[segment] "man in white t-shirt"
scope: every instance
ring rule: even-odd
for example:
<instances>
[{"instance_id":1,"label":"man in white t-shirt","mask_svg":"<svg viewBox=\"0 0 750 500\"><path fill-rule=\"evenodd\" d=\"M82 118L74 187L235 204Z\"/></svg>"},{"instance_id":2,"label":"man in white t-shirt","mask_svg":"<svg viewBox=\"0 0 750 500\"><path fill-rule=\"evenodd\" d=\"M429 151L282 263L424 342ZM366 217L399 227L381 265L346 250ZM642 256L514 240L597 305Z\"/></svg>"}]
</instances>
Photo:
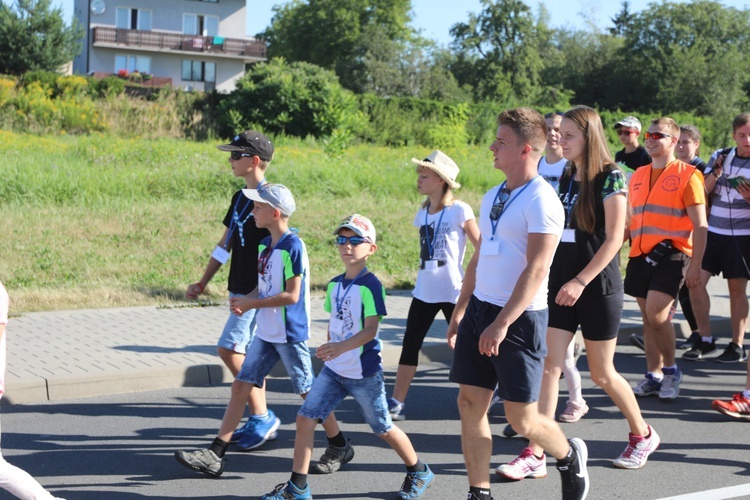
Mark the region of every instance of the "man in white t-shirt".
<instances>
[{"instance_id":1,"label":"man in white t-shirt","mask_svg":"<svg viewBox=\"0 0 750 500\"><path fill-rule=\"evenodd\" d=\"M8 463L0 454L0 487L18 498L27 499L52 500L57 498L44 489L33 477L23 470ZM8 295L2 283L0 281L0 398L2 397L5 387L6 355L6 337L5 332L8 319L9 300Z\"/></svg>"},{"instance_id":2,"label":"man in white t-shirt","mask_svg":"<svg viewBox=\"0 0 750 500\"><path fill-rule=\"evenodd\" d=\"M460 384L458 402L462 426L462 442L470 489L468 498L474 500L491 500L489 472L492 444L487 412L496 383L498 395L504 400L506 417L513 428L526 437L538 443L558 460L557 464L562 476L563 499L569 500L586 498L589 487L586 444L580 439L567 440L555 421L539 413L538 401L546 352L545 336L547 325L547 280L552 259L563 231L564 211L554 189L537 174L537 167L547 138L546 123L539 113L529 108L516 108L499 114L496 139L490 148L494 156L494 166L505 174L506 181L490 190L482 200L479 221L481 242L468 267L447 335L449 345L455 349L450 380Z\"/></svg>"},{"instance_id":3,"label":"man in white t-shirt","mask_svg":"<svg viewBox=\"0 0 750 500\"><path fill-rule=\"evenodd\" d=\"M538 167L539 174L557 190L560 177L567 162L563 155L562 148L559 143L560 135L560 126L563 116L563 112L555 111L545 115L545 119L547 131L547 139L545 149L545 156L541 158Z\"/></svg>"}]
</instances>

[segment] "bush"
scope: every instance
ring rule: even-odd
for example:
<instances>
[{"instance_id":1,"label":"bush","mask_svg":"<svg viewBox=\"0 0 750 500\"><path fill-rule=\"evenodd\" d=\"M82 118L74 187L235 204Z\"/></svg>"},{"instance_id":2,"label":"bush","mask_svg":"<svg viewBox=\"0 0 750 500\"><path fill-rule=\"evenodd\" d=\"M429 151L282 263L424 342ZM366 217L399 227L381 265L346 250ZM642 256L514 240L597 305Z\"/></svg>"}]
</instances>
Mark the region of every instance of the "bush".
<instances>
[{"instance_id":1,"label":"bush","mask_svg":"<svg viewBox=\"0 0 750 500\"><path fill-rule=\"evenodd\" d=\"M119 77L111 75L98 80L94 78L89 87L92 97L99 98L103 98L121 95L125 89L125 82Z\"/></svg>"}]
</instances>

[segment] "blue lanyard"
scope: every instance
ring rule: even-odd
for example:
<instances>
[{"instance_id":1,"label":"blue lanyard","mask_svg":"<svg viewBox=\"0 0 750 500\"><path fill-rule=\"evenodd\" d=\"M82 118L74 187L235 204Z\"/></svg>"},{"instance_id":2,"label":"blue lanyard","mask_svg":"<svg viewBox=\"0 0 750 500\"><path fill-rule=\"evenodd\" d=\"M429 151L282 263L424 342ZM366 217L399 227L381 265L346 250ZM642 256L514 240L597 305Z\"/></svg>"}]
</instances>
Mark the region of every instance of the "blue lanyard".
<instances>
[{"instance_id":1,"label":"blue lanyard","mask_svg":"<svg viewBox=\"0 0 750 500\"><path fill-rule=\"evenodd\" d=\"M494 222L490 217L490 222L492 229L492 235L490 239L493 240L501 217L505 211L515 199L519 197L523 192L538 176L535 176L522 187L518 194L508 199L508 201L504 204L502 212L499 213L497 218ZM492 205L494 206L498 202L500 193L505 187L507 181L504 181L502 185L498 188Z\"/></svg>"},{"instance_id":2,"label":"blue lanyard","mask_svg":"<svg viewBox=\"0 0 750 500\"><path fill-rule=\"evenodd\" d=\"M266 250L268 250L268 247L265 248L264 251L259 258L259 265L263 272L259 274L265 274L265 271L272 254L279 245L292 231L286 231L282 236L272 248L265 254ZM263 254L264 252L265 256Z\"/></svg>"},{"instance_id":3,"label":"blue lanyard","mask_svg":"<svg viewBox=\"0 0 750 500\"><path fill-rule=\"evenodd\" d=\"M239 196L235 204L233 211L232 219L230 222L229 230L225 244L225 251L227 248L235 229L238 229L241 246L245 247L244 229L244 225L252 215L250 212L243 220L242 217L253 202L251 200L247 200L247 202L239 214L237 209L238 209L240 198L243 196ZM265 183L265 180L261 180L258 185L258 188Z\"/></svg>"},{"instance_id":4,"label":"blue lanyard","mask_svg":"<svg viewBox=\"0 0 750 500\"><path fill-rule=\"evenodd\" d=\"M571 219L572 212L576 200L572 200L571 195L574 182L574 177L575 176L571 175L569 183L569 187L567 197L567 216L566 221L565 228L569 228Z\"/></svg>"},{"instance_id":5,"label":"blue lanyard","mask_svg":"<svg viewBox=\"0 0 750 500\"><path fill-rule=\"evenodd\" d=\"M354 283L368 271L365 266L355 277L344 290L343 296L339 297L343 282L344 278L338 283L336 290L336 295L335 302L336 300L337 313L340 313L342 304L347 295L351 288Z\"/></svg>"},{"instance_id":6,"label":"blue lanyard","mask_svg":"<svg viewBox=\"0 0 750 500\"><path fill-rule=\"evenodd\" d=\"M441 210L437 225L434 227L434 231L432 241L428 236L428 213L430 205L425 208L425 239L427 240L428 252L428 260L431 260L433 257L435 244L437 240L438 233L446 207L444 205Z\"/></svg>"}]
</instances>

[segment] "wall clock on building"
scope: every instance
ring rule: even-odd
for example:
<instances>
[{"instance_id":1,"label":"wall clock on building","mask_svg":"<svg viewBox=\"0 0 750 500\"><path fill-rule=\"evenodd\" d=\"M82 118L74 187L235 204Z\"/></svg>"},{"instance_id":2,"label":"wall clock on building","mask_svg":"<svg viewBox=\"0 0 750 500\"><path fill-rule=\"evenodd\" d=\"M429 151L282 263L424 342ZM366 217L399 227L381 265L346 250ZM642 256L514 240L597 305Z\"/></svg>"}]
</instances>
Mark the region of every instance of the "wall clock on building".
<instances>
[{"instance_id":1,"label":"wall clock on building","mask_svg":"<svg viewBox=\"0 0 750 500\"><path fill-rule=\"evenodd\" d=\"M90 7L91 13L95 15L99 15L104 13L106 8L105 2L102 0L92 0L90 4Z\"/></svg>"}]
</instances>

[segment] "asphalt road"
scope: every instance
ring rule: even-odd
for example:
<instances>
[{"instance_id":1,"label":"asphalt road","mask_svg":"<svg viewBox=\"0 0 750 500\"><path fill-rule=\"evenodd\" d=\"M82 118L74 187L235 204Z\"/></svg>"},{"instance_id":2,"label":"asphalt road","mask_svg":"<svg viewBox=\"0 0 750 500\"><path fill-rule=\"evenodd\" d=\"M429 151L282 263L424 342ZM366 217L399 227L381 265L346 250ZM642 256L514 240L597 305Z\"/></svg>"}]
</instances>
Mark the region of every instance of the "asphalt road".
<instances>
[{"instance_id":1,"label":"asphalt road","mask_svg":"<svg viewBox=\"0 0 750 500\"><path fill-rule=\"evenodd\" d=\"M173 459L174 450L207 447L215 435L229 395L229 386L166 390L2 408L3 454L8 461L29 471L56 495L69 499L202 498L256 498L289 478L294 435L294 418L301 399L288 393L289 381L282 379L269 380L268 402L282 420L278 439L251 453L230 452L224 475L216 480L184 468ZM750 498L750 423L733 421L713 411L708 404L716 397L728 398L744 384L745 364L721 365L712 362L681 364L686 374L680 399L668 404L653 398L641 400L645 417L660 433L663 444L642 470L634 471L615 470L610 463L625 447L627 436L627 424L603 392L591 385L584 355L578 363L584 378L584 395L592 411L577 424L561 424L568 437L579 436L587 442L590 455L591 499L654 499L682 495L684 499ZM457 387L447 381L448 370L443 364L422 365L408 398L408 420L398 424L411 438L423 461L429 463L438 476L426 499L464 499L468 490L460 444L460 428L456 406ZM355 459L340 472L327 476L309 476L315 499L393 499L405 475L396 454L368 430L354 402L346 399L337 414L346 435L351 438L356 451ZM492 475L494 498L533 499L559 499L559 477L552 460L548 461L548 478L507 483ZM500 407L490 416L495 436L492 467L515 457L526 441L500 437L505 423ZM619 347L616 365L632 384L639 380L646 361L633 347ZM315 456L320 456L326 443L322 429L316 436ZM0 499L12 497L0 491ZM392 384L394 373L386 372Z\"/></svg>"}]
</instances>

